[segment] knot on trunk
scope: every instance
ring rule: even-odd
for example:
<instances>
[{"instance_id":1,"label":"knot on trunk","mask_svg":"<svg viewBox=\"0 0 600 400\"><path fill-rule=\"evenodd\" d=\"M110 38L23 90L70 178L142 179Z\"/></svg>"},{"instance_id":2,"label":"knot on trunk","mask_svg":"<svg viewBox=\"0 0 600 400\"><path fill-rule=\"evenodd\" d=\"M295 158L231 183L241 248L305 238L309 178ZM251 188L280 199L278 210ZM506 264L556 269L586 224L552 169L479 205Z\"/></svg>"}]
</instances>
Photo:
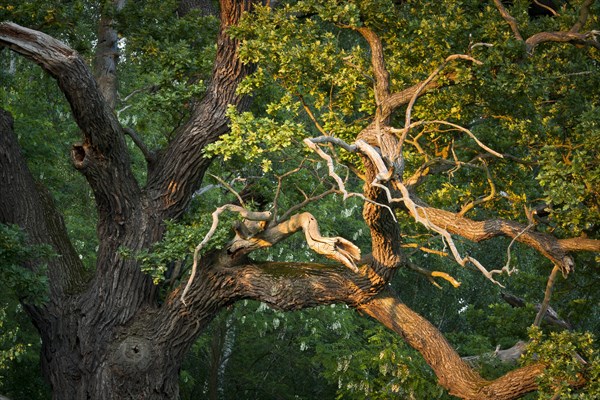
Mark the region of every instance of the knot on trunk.
<instances>
[{"instance_id":1,"label":"knot on trunk","mask_svg":"<svg viewBox=\"0 0 600 400\"><path fill-rule=\"evenodd\" d=\"M150 341L142 337L130 336L123 340L114 352L114 363L115 369L125 375L133 375L147 370L153 358L153 353Z\"/></svg>"}]
</instances>

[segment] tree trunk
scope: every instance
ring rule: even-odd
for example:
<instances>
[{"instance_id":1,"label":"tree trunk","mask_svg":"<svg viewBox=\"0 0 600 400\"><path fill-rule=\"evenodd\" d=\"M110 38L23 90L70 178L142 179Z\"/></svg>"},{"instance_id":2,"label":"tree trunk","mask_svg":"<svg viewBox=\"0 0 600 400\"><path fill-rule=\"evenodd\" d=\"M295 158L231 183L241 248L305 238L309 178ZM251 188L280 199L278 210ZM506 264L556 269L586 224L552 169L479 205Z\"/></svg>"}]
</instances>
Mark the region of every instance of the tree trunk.
<instances>
[{"instance_id":1,"label":"tree trunk","mask_svg":"<svg viewBox=\"0 0 600 400\"><path fill-rule=\"evenodd\" d=\"M64 224L47 191L35 182L20 152L16 138L12 131L12 118L4 111L0 112L0 221L4 223L18 223L28 234L32 243L50 243L61 257L49 261L50 301L42 307L25 305L42 337L42 369L52 387L54 399L178 399L178 379L182 360L197 336L231 298L222 296L219 286L208 285L194 309L173 309L170 304L158 305L156 288L140 268L135 259L124 257L119 250L123 247L135 252L148 248L163 236L165 218L183 214L210 161L202 155L202 148L227 130L226 105L243 103L234 91L249 69L237 60L237 43L226 34L227 27L237 22L251 2L222 0L221 5L222 24L212 81L203 100L197 103L191 118L156 163L145 190L141 189L132 174L123 130L112 111L116 85L114 70L116 58L109 55L116 43L98 43L108 46L105 52L99 51L97 60L111 64L107 69L97 65L98 82L78 55L64 44L44 34L8 23L0 24L0 43L35 61L56 78L72 109L74 117L82 132L83 140L72 147L73 164L86 178L94 193L98 211L98 246L96 272L89 277L70 243ZM110 20L101 20L100 35L114 38ZM35 270L35 264L25 266Z\"/></svg>"}]
</instances>

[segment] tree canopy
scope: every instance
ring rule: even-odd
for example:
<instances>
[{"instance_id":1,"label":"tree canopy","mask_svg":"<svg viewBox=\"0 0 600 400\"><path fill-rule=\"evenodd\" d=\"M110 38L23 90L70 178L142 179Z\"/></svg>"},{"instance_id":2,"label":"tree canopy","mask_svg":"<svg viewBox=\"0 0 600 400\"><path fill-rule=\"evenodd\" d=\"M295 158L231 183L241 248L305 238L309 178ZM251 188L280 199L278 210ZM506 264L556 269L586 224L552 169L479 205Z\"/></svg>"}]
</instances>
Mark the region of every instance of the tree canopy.
<instances>
[{"instance_id":1,"label":"tree canopy","mask_svg":"<svg viewBox=\"0 0 600 400\"><path fill-rule=\"evenodd\" d=\"M0 124L0 329L0 391L14 398L44 398L49 390L37 379L28 394L20 384L38 358L53 398L127 399L220 398L462 398L467 399L566 398L592 399L600 395L600 361L595 334L600 331L598 265L600 250L600 4L592 0L554 1L270 1L146 0L8 2L0 8Z\"/></svg>"}]
</instances>

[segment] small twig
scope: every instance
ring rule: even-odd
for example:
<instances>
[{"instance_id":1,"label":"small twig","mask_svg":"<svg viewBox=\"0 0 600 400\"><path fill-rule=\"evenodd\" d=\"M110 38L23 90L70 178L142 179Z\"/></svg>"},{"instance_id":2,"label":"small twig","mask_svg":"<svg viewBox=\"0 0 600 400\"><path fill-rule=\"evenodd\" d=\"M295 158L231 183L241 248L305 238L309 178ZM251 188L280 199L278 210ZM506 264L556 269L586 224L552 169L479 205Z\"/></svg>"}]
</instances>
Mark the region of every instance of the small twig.
<instances>
[{"instance_id":1,"label":"small twig","mask_svg":"<svg viewBox=\"0 0 600 400\"><path fill-rule=\"evenodd\" d=\"M449 282L454 288L457 288L462 284L450 275L444 272L438 271L431 271L421 267L409 262L408 261L405 265L409 268L427 277L430 282L436 287L441 289L441 286L433 278L441 278Z\"/></svg>"},{"instance_id":2,"label":"small twig","mask_svg":"<svg viewBox=\"0 0 600 400\"><path fill-rule=\"evenodd\" d=\"M509 274L510 276L515 269L510 269L511 253L511 249L516 240L522 235L524 234L535 225L532 221L525 228L516 235L513 238L507 248L507 261L502 270L503 271L507 272L508 276Z\"/></svg>"},{"instance_id":3,"label":"small twig","mask_svg":"<svg viewBox=\"0 0 600 400\"><path fill-rule=\"evenodd\" d=\"M303 169L303 165L306 160L307 159L303 159L298 167L290 171L288 171L282 175L277 177L278 182L272 204L273 204L272 208L273 216L273 221L277 221L278 204L279 198L281 194L281 190L283 181L283 179L289 176L298 172Z\"/></svg>"},{"instance_id":4,"label":"small twig","mask_svg":"<svg viewBox=\"0 0 600 400\"><path fill-rule=\"evenodd\" d=\"M328 190L317 195L316 196L308 197L303 201L291 207L281 216L280 220L284 220L290 217L294 213L307 205L311 203L319 200L331 194L339 193L339 191L333 187Z\"/></svg>"},{"instance_id":5,"label":"small twig","mask_svg":"<svg viewBox=\"0 0 600 400\"><path fill-rule=\"evenodd\" d=\"M420 246L416 243L406 243L401 245L402 248L414 248L418 250L422 251L426 253L434 254L439 256L446 257L448 256L448 253L443 251L432 249L426 247Z\"/></svg>"},{"instance_id":6,"label":"small twig","mask_svg":"<svg viewBox=\"0 0 600 400\"><path fill-rule=\"evenodd\" d=\"M324 129L318 121L309 107L305 101L303 96L302 95L298 95L299 98L302 104L303 108L317 129L322 135L329 136L329 135Z\"/></svg>"},{"instance_id":7,"label":"small twig","mask_svg":"<svg viewBox=\"0 0 600 400\"><path fill-rule=\"evenodd\" d=\"M484 169L486 173L488 183L490 186L490 192L488 195L478 199L473 200L464 206L457 215L463 217L465 213L472 209L476 206L483 203L493 200L496 196L496 188L494 183L491 177L491 175L484 160L482 158L482 164Z\"/></svg>"},{"instance_id":8,"label":"small twig","mask_svg":"<svg viewBox=\"0 0 600 400\"><path fill-rule=\"evenodd\" d=\"M215 175L209 173L208 175L215 179L216 180L224 187L233 194L234 194L240 203L241 207L246 207L245 203L242 198L236 190L230 185L221 178Z\"/></svg>"},{"instance_id":9,"label":"small twig","mask_svg":"<svg viewBox=\"0 0 600 400\"><path fill-rule=\"evenodd\" d=\"M456 124L441 120L432 120L430 121L418 121L408 125L402 130L395 128L387 128L392 132L397 134L401 134L404 139L401 139L401 141L405 140L407 134L409 130L415 127L422 125L438 124L443 125L447 125L467 134L470 137L482 148L488 152L499 158L504 158L504 155L490 148L484 144L473 134L471 130Z\"/></svg>"},{"instance_id":10,"label":"small twig","mask_svg":"<svg viewBox=\"0 0 600 400\"><path fill-rule=\"evenodd\" d=\"M549 6L542 3L537 0L533 0L535 4L544 9L548 11L554 16L558 16L559 14L554 9Z\"/></svg>"},{"instance_id":11,"label":"small twig","mask_svg":"<svg viewBox=\"0 0 600 400\"><path fill-rule=\"evenodd\" d=\"M449 62L460 59L467 60L479 65L483 63L470 56L462 54L453 54L455 55L448 56L445 60L434 72L430 74L428 78L421 83L413 95L407 107L405 117L405 126L400 138L400 151L401 151L411 126L411 115L413 107L422 90L446 67Z\"/></svg>"},{"instance_id":12,"label":"small twig","mask_svg":"<svg viewBox=\"0 0 600 400\"><path fill-rule=\"evenodd\" d=\"M557 265L554 265L550 275L547 283L543 302L541 303L540 308L535 318L533 325L539 327L542 320L546 313L548 309L551 296L552 295L553 287L556 277L560 269Z\"/></svg>"}]
</instances>

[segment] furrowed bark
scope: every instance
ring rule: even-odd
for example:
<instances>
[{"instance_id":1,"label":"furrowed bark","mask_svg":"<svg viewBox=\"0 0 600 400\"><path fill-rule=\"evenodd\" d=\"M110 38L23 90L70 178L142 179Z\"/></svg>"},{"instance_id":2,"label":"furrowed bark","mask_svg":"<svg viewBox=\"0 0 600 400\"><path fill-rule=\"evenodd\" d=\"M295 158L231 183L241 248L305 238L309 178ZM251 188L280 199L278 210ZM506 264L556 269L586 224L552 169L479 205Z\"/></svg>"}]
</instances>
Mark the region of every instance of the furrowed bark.
<instances>
[{"instance_id":1,"label":"furrowed bark","mask_svg":"<svg viewBox=\"0 0 600 400\"><path fill-rule=\"evenodd\" d=\"M75 120L83 133L83 143L74 146L72 153L75 166L85 175L94 192L99 214L98 233L100 244L97 255L97 273L87 290L69 297L51 299L59 305L54 309L28 309L42 336L43 347L42 362L44 371L52 385L55 399L87 398L96 399L172 399L178 397L178 373L185 351L178 352L170 348L186 350L205 326L224 304L218 293L206 292L203 301L203 315L195 321L186 320L185 325L194 328L173 333L172 342L165 342L164 337L156 334L166 327L174 327L175 315L165 319L165 326L156 326L162 321L156 319L156 290L149 277L140 270L137 260L123 257L118 250L122 246L135 252L148 248L161 237L164 231L163 218L182 214L209 161L200 154L204 145L214 140L228 128L224 115L227 104L242 104L242 100L235 95L235 88L248 69L237 61L235 43L225 34L226 27L237 22L243 10L249 9L250 2L224 1L222 5L223 20L212 83L204 100L198 103L191 121L167 151L157 169L160 173L149 177L149 189L142 193L132 175L122 129L89 69L77 54L62 43L44 34L9 23L0 23L0 45L7 46L38 64L55 78L70 104ZM22 203L26 213L37 207L28 203ZM177 191L177 201L170 200ZM58 285L62 275L55 279ZM57 268L52 271L62 274Z\"/></svg>"},{"instance_id":2,"label":"furrowed bark","mask_svg":"<svg viewBox=\"0 0 600 400\"><path fill-rule=\"evenodd\" d=\"M99 236L119 236L124 224L132 215L132 206L138 199L140 192L130 167L130 160L124 138L123 130L103 96L90 70L76 52L61 42L43 33L28 29L12 23L0 23L0 45L7 46L16 52L35 62L56 79L59 86L69 102L75 120L82 132L84 141L73 146L72 156L75 167L83 173L94 192L99 214Z\"/></svg>"},{"instance_id":3,"label":"furrowed bark","mask_svg":"<svg viewBox=\"0 0 600 400\"><path fill-rule=\"evenodd\" d=\"M525 44L526 54L531 55L536 47L541 44L549 42L566 43L571 43L577 45L585 45L594 47L600 50L600 43L597 38L598 34L597 31L592 31L580 33L588 18L591 5L593 4L594 0L585 0L581 6L578 18L569 31L540 32L536 33L525 39L520 33L516 19L511 16L500 0L494 0L496 7L513 32L516 39Z\"/></svg>"},{"instance_id":4,"label":"furrowed bark","mask_svg":"<svg viewBox=\"0 0 600 400\"><path fill-rule=\"evenodd\" d=\"M237 85L250 71L251 67L241 63L237 57L238 41L231 38L227 32L228 27L236 24L244 13L252 8L252 2L247 0L237 2L232 0L222 0L221 5L221 26L217 42L217 54L212 78L204 98L195 106L190 119L179 131L175 138L157 160L155 167L148 178L147 190L150 200L156 203L157 218L174 218L181 215L190 201L192 193L199 188L200 183L211 160L203 155L203 149L228 130L228 119L225 114L229 104L242 109L247 105L249 100L236 94Z\"/></svg>"}]
</instances>

